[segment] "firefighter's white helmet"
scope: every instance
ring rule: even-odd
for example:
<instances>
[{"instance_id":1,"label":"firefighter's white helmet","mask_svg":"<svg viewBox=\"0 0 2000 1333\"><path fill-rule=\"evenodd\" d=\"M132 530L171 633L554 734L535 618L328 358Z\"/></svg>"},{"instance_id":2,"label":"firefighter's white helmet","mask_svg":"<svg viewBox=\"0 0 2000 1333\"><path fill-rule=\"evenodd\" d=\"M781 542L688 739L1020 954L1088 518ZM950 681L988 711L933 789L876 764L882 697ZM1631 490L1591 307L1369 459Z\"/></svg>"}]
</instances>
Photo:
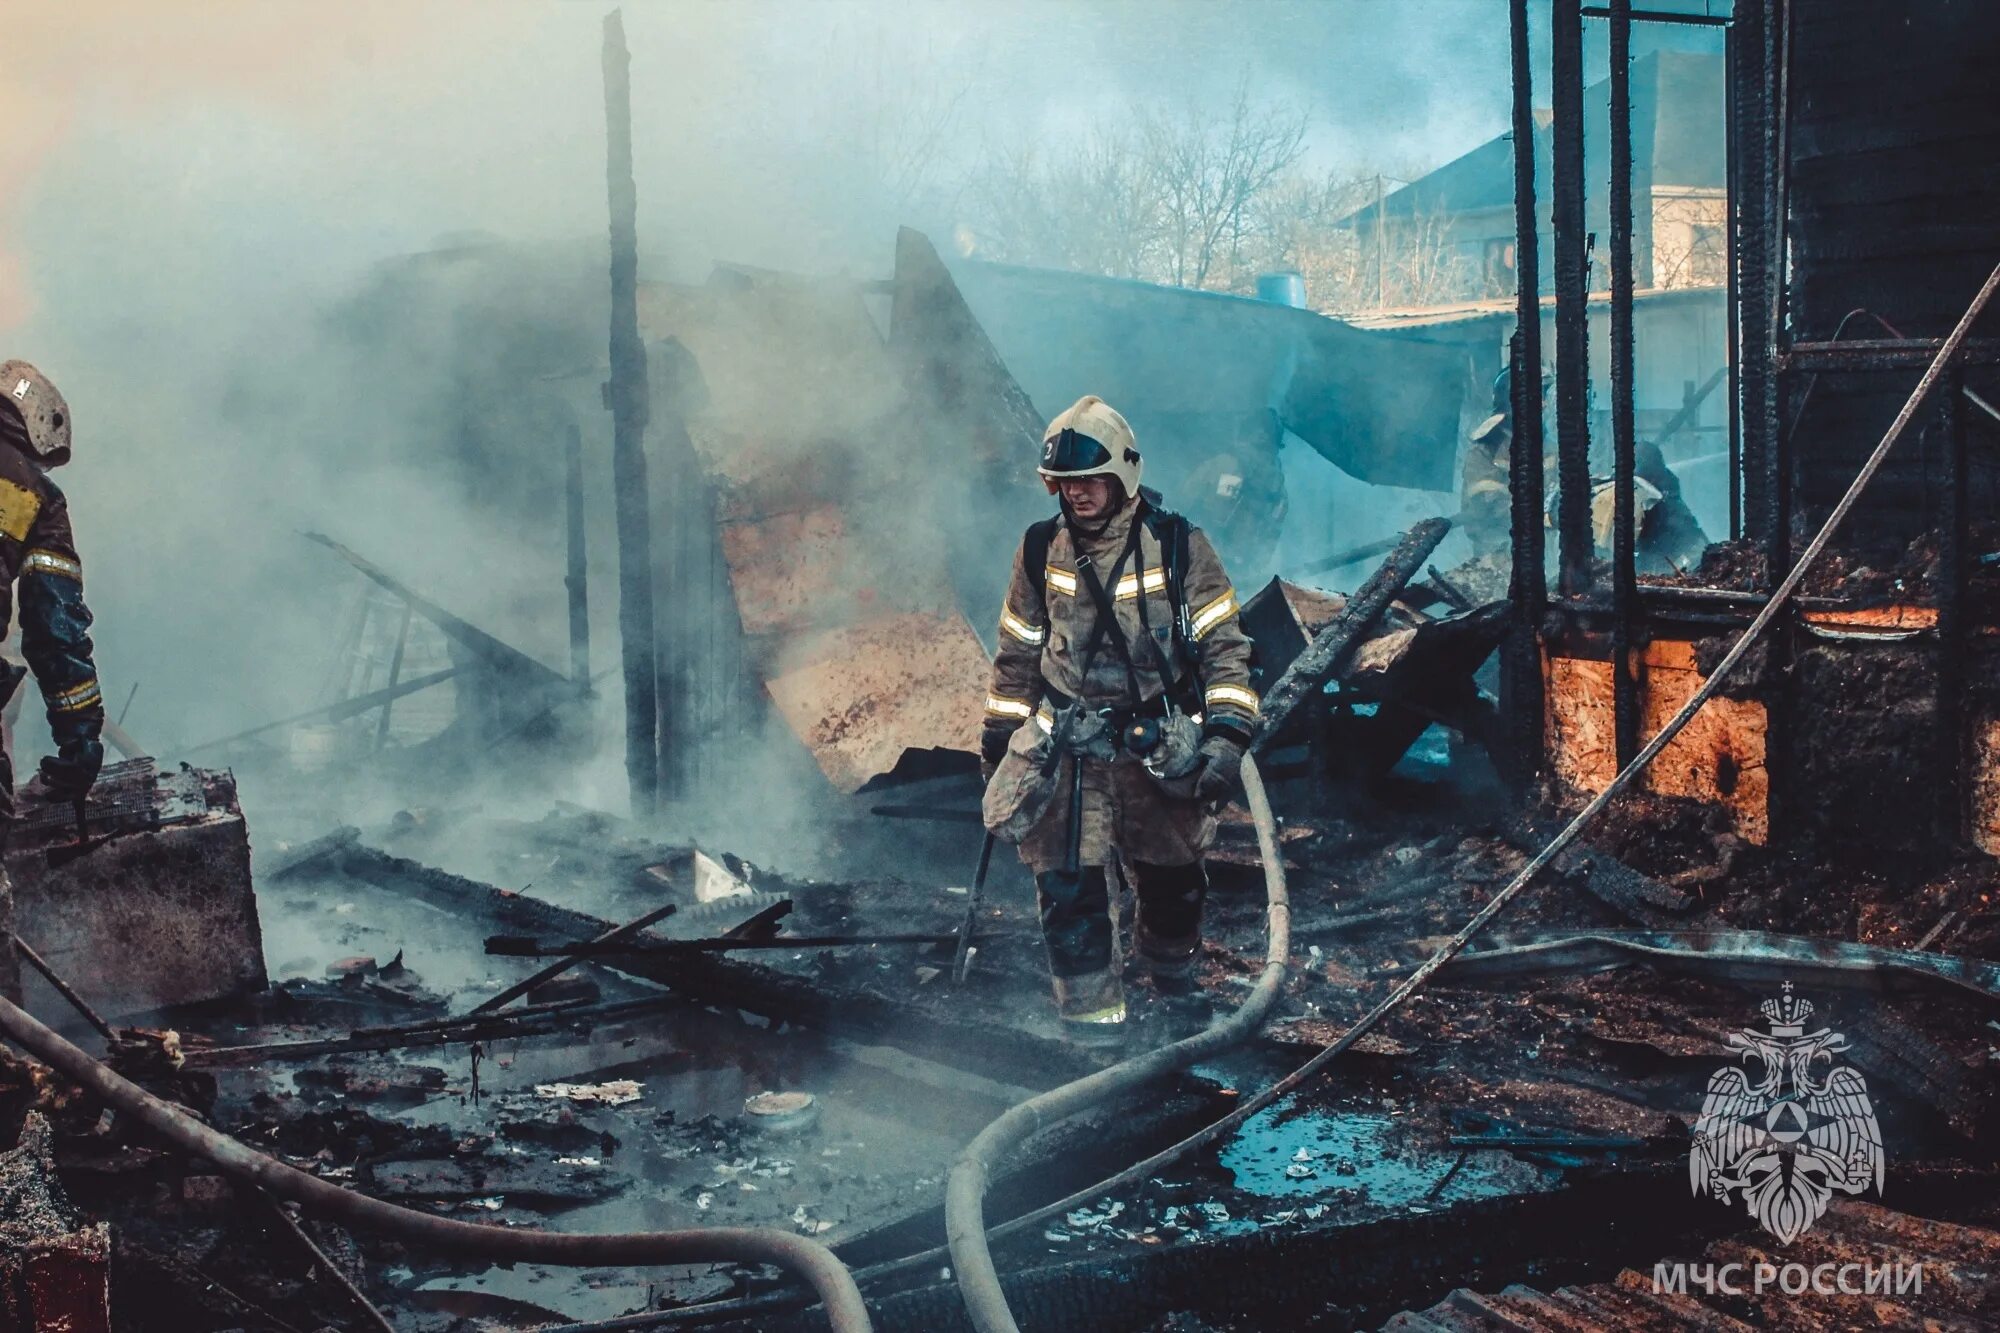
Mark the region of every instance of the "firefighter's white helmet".
<instances>
[{"instance_id":1,"label":"firefighter's white helmet","mask_svg":"<svg viewBox=\"0 0 2000 1333\"><path fill-rule=\"evenodd\" d=\"M1134 433L1124 417L1096 396L1086 395L1050 422L1044 437L1039 473L1052 494L1061 479L1101 475L1113 477L1122 485L1126 498L1137 494L1141 475L1141 458Z\"/></svg>"},{"instance_id":2,"label":"firefighter's white helmet","mask_svg":"<svg viewBox=\"0 0 2000 1333\"><path fill-rule=\"evenodd\" d=\"M25 360L0 361L0 410L12 410L25 425L28 446L37 459L46 466L53 467L68 461L71 451L71 421L66 401L45 375Z\"/></svg>"}]
</instances>

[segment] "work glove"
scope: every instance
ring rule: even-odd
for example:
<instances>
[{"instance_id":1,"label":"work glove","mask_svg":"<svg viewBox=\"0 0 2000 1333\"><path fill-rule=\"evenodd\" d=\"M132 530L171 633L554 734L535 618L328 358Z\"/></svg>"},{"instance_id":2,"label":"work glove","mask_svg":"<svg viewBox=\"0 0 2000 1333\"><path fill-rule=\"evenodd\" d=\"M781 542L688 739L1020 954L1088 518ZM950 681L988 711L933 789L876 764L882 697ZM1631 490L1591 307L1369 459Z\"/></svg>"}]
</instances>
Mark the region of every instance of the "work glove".
<instances>
[{"instance_id":1,"label":"work glove","mask_svg":"<svg viewBox=\"0 0 2000 1333\"><path fill-rule=\"evenodd\" d=\"M1001 760L1005 755L1017 724L1003 724L987 723L982 730L980 768L982 784L989 784Z\"/></svg>"},{"instance_id":2,"label":"work glove","mask_svg":"<svg viewBox=\"0 0 2000 1333\"><path fill-rule=\"evenodd\" d=\"M84 798L90 791L102 767L104 755L102 742L95 738L78 738L62 744L57 755L43 757L38 767L46 791L52 799L72 801Z\"/></svg>"},{"instance_id":3,"label":"work glove","mask_svg":"<svg viewBox=\"0 0 2000 1333\"><path fill-rule=\"evenodd\" d=\"M1227 799L1235 790L1245 747L1232 736L1213 733L1202 742L1200 749L1203 762L1196 779L1195 794L1198 799L1209 801Z\"/></svg>"}]
</instances>

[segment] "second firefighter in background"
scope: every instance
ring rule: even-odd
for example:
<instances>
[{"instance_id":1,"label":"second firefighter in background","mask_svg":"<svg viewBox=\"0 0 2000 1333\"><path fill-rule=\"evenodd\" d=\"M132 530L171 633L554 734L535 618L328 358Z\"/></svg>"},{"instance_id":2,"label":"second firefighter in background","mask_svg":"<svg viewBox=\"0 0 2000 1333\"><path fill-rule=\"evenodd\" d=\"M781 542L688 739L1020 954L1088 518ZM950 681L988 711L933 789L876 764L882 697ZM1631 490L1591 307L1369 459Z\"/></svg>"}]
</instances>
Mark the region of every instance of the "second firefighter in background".
<instances>
[{"instance_id":1,"label":"second firefighter in background","mask_svg":"<svg viewBox=\"0 0 2000 1333\"><path fill-rule=\"evenodd\" d=\"M1115 1038L1127 1014L1115 954L1109 873L1117 860L1130 871L1137 902L1134 948L1142 965L1168 983L1187 975L1199 948L1206 880L1202 859L1214 840L1216 810L1233 789L1259 706L1249 678L1250 642L1241 630L1235 593L1209 540L1140 485L1141 457L1133 431L1118 411L1088 395L1049 424L1038 472L1061 503L1060 514L1029 529L1014 560L985 711L982 752L988 779L984 810L988 830L1013 843L1033 873L1057 1005L1068 1031L1086 1040Z\"/></svg>"}]
</instances>

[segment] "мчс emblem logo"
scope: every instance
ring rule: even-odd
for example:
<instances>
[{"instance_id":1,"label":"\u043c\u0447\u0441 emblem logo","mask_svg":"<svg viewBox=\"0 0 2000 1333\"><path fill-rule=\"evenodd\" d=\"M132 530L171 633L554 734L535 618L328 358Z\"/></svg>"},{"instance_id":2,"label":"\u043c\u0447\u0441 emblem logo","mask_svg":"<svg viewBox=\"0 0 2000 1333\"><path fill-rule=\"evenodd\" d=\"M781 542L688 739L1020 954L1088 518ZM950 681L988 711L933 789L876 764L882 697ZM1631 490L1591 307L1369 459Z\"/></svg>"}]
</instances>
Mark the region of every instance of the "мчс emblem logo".
<instances>
[{"instance_id":1,"label":"\u043c\u0447\u0441 emblem logo","mask_svg":"<svg viewBox=\"0 0 2000 1333\"><path fill-rule=\"evenodd\" d=\"M1848 1049L1847 1038L1824 1027L1806 1032L1813 1005L1792 995L1792 983L1785 982L1783 998L1763 1001L1761 1011L1770 1024L1768 1033L1747 1029L1729 1034L1728 1045L1739 1053L1739 1064L1719 1070L1710 1078L1689 1157L1692 1190L1727 1203L1738 1190L1749 1213L1781 1243L1789 1243L1821 1218L1834 1192L1861 1194L1872 1184L1879 1197L1886 1167L1882 1139L1864 1079L1858 1069L1833 1063L1835 1055Z\"/></svg>"}]
</instances>

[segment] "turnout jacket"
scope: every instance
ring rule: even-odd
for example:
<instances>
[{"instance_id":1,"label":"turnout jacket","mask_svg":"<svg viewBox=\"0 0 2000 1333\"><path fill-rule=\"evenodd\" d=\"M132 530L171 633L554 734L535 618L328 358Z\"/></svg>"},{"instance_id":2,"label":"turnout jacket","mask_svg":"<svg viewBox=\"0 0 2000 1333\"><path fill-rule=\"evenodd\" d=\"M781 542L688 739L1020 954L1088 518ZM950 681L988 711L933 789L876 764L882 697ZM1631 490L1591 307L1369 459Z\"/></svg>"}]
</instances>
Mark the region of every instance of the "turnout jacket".
<instances>
[{"instance_id":1,"label":"turnout jacket","mask_svg":"<svg viewBox=\"0 0 2000 1333\"><path fill-rule=\"evenodd\" d=\"M20 649L42 692L54 741L60 747L99 737L105 713L89 635L92 618L83 599L82 566L75 544L65 498L46 472L19 449L0 443L0 627L13 614L13 593L18 586ZM11 698L26 673L0 660L0 704Z\"/></svg>"},{"instance_id":2,"label":"turnout jacket","mask_svg":"<svg viewBox=\"0 0 2000 1333\"><path fill-rule=\"evenodd\" d=\"M1089 706L1160 712L1164 677L1182 707L1203 717L1205 734L1227 734L1247 746L1259 705L1249 679L1250 642L1239 624L1237 597L1209 540L1198 527L1187 530L1185 584L1187 638L1177 632L1161 535L1140 511L1146 500L1135 497L1094 537L1080 537L1065 518L1057 522L1041 571L1026 568L1029 542L1017 549L999 628L999 644L985 706L984 754L996 762L1015 730L1038 714L1044 726L1067 698L1082 698ZM1131 673L1108 632L1103 636L1086 675L1084 657L1099 616L1098 608L1078 570L1078 552L1087 553L1109 599L1131 658ZM1111 578L1136 522L1141 537L1132 558Z\"/></svg>"}]
</instances>

